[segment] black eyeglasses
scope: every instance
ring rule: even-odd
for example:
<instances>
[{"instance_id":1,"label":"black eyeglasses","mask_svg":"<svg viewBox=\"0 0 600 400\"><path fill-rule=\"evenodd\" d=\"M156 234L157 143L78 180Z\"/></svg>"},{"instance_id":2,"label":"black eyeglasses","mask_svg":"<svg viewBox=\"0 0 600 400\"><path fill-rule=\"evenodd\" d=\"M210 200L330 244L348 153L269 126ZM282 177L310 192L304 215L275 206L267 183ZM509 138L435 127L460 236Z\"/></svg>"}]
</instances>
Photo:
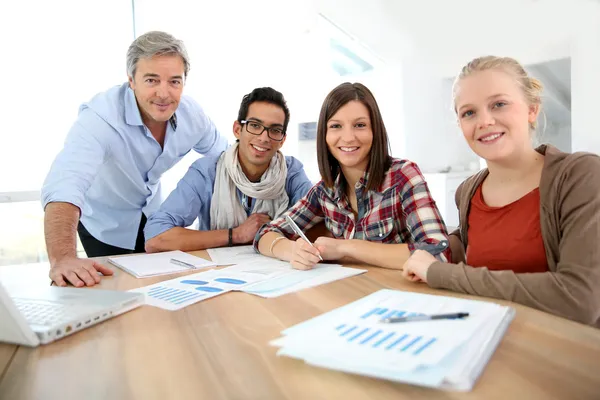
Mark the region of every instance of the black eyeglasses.
<instances>
[{"instance_id":1,"label":"black eyeglasses","mask_svg":"<svg viewBox=\"0 0 600 400\"><path fill-rule=\"evenodd\" d=\"M254 135L260 135L266 130L269 138L276 141L281 141L285 138L286 133L283 128L279 126L271 127L267 127L256 121L251 120L249 121L245 120L241 120L240 123L246 125L246 130L250 133Z\"/></svg>"}]
</instances>

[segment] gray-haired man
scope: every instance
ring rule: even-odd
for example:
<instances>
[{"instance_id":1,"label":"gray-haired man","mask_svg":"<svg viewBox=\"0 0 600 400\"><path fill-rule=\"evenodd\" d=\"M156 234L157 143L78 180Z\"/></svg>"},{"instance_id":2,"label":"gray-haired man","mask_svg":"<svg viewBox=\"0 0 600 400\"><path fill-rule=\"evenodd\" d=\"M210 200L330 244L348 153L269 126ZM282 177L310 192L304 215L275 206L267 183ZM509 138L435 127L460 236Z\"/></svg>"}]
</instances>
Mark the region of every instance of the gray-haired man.
<instances>
[{"instance_id":1,"label":"gray-haired man","mask_svg":"<svg viewBox=\"0 0 600 400\"><path fill-rule=\"evenodd\" d=\"M81 106L78 118L68 135L63 150L59 153L52 166L42 188L42 203L45 209L45 232L48 254L51 266L50 277L56 284L63 286L67 281L76 286L93 285L100 280L97 270L105 275L113 272L93 261L76 257L76 230L79 235L87 255L91 257L144 251L143 230L147 217L160 206L160 177L192 149L203 155L217 155L226 149L228 143L197 103L182 93L189 68L188 56L182 42L163 32L148 32L135 40L127 51L127 66L129 82L99 94Z\"/></svg>"}]
</instances>

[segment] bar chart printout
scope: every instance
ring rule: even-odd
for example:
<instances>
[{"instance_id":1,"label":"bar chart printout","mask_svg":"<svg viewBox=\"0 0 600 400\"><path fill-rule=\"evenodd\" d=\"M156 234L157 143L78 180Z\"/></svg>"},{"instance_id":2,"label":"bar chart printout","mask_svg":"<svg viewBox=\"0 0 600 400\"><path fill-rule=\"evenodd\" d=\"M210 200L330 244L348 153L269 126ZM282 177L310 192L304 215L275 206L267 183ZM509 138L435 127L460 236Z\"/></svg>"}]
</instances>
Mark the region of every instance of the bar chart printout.
<instances>
[{"instance_id":1,"label":"bar chart printout","mask_svg":"<svg viewBox=\"0 0 600 400\"><path fill-rule=\"evenodd\" d=\"M223 270L213 270L186 276L144 287L132 290L132 291L144 293L146 297L146 304L169 310L177 310L200 301L234 290L238 290L247 285L265 279L260 275L227 271Z\"/></svg>"},{"instance_id":2,"label":"bar chart printout","mask_svg":"<svg viewBox=\"0 0 600 400\"><path fill-rule=\"evenodd\" d=\"M514 316L514 309L488 302L383 289L355 301L284 330L281 337L270 342L274 346L279 347L277 354L302 360L314 366L401 382L433 387L451 387L458 390L470 390ZM382 321L387 318L454 313L467 312L469 317L458 319L444 319L389 323Z\"/></svg>"}]
</instances>

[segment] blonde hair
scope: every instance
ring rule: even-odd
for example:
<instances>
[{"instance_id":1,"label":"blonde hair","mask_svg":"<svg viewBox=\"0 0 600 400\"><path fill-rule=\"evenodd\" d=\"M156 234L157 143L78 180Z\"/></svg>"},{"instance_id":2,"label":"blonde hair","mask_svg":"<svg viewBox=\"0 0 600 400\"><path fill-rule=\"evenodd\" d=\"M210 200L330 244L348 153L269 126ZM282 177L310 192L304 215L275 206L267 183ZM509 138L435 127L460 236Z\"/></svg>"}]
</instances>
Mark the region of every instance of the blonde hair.
<instances>
[{"instance_id":1,"label":"blonde hair","mask_svg":"<svg viewBox=\"0 0 600 400\"><path fill-rule=\"evenodd\" d=\"M528 75L523 66L515 59L508 57L485 56L473 59L463 67L454 82L452 90L454 110L456 114L456 94L459 82L465 78L476 72L484 71L492 69L501 70L515 77L516 81L521 89L525 99L528 105L537 105L541 108L542 101L541 97L543 89L543 84L538 80ZM530 124L532 130L536 130L537 124L535 121Z\"/></svg>"}]
</instances>

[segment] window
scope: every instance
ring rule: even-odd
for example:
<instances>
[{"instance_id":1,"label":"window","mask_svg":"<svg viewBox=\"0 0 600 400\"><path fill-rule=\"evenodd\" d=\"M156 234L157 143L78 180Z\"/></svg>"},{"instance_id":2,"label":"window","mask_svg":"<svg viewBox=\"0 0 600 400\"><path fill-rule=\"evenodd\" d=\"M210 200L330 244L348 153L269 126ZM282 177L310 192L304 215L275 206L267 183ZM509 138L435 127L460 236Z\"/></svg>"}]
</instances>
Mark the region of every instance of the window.
<instances>
[{"instance_id":1,"label":"window","mask_svg":"<svg viewBox=\"0 0 600 400\"><path fill-rule=\"evenodd\" d=\"M126 80L125 52L133 37L131 3L120 0L96 1L58 0L50 2L24 2L14 1L3 4L0 16L0 34L3 38L3 61L0 65L0 74L3 78L3 96L0 96L0 109L9 110L3 120L3 144L0 149L0 191L4 199L0 205L0 263L14 263L42 259L45 255L42 218L43 212L39 203L39 190L53 160L62 147L65 138L77 115L79 105L97 93Z\"/></svg>"}]
</instances>

